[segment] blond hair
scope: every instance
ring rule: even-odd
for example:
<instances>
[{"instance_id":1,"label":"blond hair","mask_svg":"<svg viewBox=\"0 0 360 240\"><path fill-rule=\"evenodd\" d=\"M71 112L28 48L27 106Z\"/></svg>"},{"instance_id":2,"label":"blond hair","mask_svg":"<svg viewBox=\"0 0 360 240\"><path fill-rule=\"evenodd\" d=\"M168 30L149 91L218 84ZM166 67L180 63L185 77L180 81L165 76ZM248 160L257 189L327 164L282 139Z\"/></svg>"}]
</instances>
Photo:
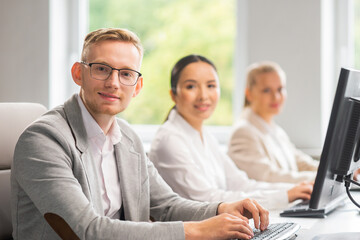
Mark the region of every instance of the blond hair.
<instances>
[{"instance_id":1,"label":"blond hair","mask_svg":"<svg viewBox=\"0 0 360 240\"><path fill-rule=\"evenodd\" d=\"M265 73L276 72L279 76L282 82L286 82L286 77L285 73L281 67L277 63L268 61L266 62L260 62L254 63L249 66L247 70L246 84L246 88L250 91L255 84L256 84L257 76L258 76ZM244 108L250 105L250 103L247 99L245 94Z\"/></svg>"},{"instance_id":2,"label":"blond hair","mask_svg":"<svg viewBox=\"0 0 360 240\"><path fill-rule=\"evenodd\" d=\"M140 40L136 34L126 29L114 28L102 28L89 33L85 38L82 51L81 58L82 61L86 61L87 56L89 47L92 44L107 40L115 40L123 42L128 42L133 44L137 49L141 57L143 56L143 48L141 44Z\"/></svg>"}]
</instances>

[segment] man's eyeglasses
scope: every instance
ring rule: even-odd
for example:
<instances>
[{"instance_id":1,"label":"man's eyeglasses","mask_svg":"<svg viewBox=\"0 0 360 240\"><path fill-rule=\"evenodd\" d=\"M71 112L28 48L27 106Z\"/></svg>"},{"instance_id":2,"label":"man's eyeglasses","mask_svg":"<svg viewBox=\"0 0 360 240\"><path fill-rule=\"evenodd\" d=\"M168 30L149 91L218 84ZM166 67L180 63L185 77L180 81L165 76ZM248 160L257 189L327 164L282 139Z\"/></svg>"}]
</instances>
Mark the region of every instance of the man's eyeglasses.
<instances>
[{"instance_id":1,"label":"man's eyeglasses","mask_svg":"<svg viewBox=\"0 0 360 240\"><path fill-rule=\"evenodd\" d=\"M137 82L139 78L139 77L143 75L141 73L131 69L117 69L105 64L99 63L91 63L81 62L81 63L90 67L90 76L95 79L104 81L108 79L111 74L113 70L117 70L120 82L121 83L128 86L134 86Z\"/></svg>"}]
</instances>

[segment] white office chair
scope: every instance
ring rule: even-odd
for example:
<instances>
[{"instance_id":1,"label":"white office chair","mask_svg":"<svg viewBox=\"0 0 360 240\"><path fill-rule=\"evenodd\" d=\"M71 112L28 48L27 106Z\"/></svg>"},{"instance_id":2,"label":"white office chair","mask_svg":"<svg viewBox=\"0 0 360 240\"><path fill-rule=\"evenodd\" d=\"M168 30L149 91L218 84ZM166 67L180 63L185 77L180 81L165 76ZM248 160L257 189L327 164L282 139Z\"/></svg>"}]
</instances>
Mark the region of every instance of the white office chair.
<instances>
[{"instance_id":1,"label":"white office chair","mask_svg":"<svg viewBox=\"0 0 360 240\"><path fill-rule=\"evenodd\" d=\"M10 207L10 177L11 165L13 158L14 148L19 137L26 127L46 111L46 109L43 105L35 103L0 103L0 239L12 239L12 229Z\"/></svg>"}]
</instances>

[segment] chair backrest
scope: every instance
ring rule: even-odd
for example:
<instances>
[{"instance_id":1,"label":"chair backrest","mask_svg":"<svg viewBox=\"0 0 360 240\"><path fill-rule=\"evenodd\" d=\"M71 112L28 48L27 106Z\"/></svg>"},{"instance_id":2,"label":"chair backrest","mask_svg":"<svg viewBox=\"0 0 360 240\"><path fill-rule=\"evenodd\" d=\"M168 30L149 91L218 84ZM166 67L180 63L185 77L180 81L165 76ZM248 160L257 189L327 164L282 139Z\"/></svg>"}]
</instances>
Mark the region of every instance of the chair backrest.
<instances>
[{"instance_id":1,"label":"chair backrest","mask_svg":"<svg viewBox=\"0 0 360 240\"><path fill-rule=\"evenodd\" d=\"M0 239L11 239L12 229L10 207L10 177L11 165L13 158L14 150L17 140L26 127L44 113L46 112L46 108L43 105L35 103L0 103Z\"/></svg>"}]
</instances>

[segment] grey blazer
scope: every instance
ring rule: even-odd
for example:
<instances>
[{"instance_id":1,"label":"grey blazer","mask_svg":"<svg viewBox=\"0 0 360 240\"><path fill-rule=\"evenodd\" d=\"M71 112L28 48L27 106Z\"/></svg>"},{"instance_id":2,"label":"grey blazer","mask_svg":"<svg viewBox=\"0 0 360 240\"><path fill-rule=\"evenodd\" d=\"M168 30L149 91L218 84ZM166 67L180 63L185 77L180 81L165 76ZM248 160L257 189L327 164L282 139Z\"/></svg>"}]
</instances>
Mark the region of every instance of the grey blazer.
<instances>
[{"instance_id":1,"label":"grey blazer","mask_svg":"<svg viewBox=\"0 0 360 240\"><path fill-rule=\"evenodd\" d=\"M119 174L124 211L126 222L104 216L100 192L99 181L91 155L88 147L86 133L76 95L74 95L63 105L51 110L27 128L20 138L15 149L11 180L12 192L12 209L13 235L14 239L60 239L44 218L45 213L54 213L62 218L80 239L184 239L183 221L200 220L216 215L218 203L203 203L186 200L175 194L159 175L156 169L146 156L141 142L139 138L124 121L117 119L123 135L121 142L115 146L115 153ZM149 223L150 215L157 222Z\"/></svg>"}]
</instances>

